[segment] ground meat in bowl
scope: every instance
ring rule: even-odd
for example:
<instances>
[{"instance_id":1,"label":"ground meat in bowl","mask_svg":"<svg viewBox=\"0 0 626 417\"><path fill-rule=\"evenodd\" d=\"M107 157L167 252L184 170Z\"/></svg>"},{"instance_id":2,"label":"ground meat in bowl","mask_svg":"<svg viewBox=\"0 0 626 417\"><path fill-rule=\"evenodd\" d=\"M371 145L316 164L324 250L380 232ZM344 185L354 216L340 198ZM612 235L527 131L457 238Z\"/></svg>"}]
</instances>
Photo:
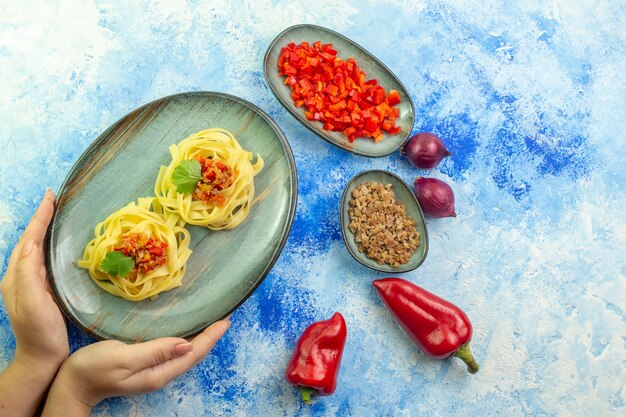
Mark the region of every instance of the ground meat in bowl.
<instances>
[{"instance_id":1,"label":"ground meat in bowl","mask_svg":"<svg viewBox=\"0 0 626 417\"><path fill-rule=\"evenodd\" d=\"M350 218L349 230L354 233L359 252L363 253L369 258L380 264L387 264L394 268L407 263L419 245L419 234L416 229L414 219L406 214L406 207L396 200L391 184L384 185L377 182L360 183L352 192L348 211Z\"/></svg>"}]
</instances>

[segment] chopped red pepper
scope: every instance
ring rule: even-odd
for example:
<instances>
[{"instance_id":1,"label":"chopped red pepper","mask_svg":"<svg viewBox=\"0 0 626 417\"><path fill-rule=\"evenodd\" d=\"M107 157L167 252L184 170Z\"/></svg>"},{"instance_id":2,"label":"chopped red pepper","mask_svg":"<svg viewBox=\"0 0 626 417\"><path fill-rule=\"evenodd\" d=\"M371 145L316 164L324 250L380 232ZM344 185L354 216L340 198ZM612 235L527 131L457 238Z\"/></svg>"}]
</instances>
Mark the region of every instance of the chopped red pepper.
<instances>
[{"instance_id":1,"label":"chopped red pepper","mask_svg":"<svg viewBox=\"0 0 626 417\"><path fill-rule=\"evenodd\" d=\"M351 142L360 137L371 137L377 142L383 139L383 130L393 136L402 130L395 122L399 116L399 108L393 107L401 102L401 98L397 90L390 90L388 95L376 79L366 80L365 72L360 69L352 57L345 60L336 57L337 53L331 44L322 44L318 41L311 46L306 41L297 46L292 42L282 48L278 62L279 74L286 76L285 83L292 88L292 98L297 107L304 107L307 120L317 120L324 123L323 129L343 132Z\"/></svg>"},{"instance_id":2,"label":"chopped red pepper","mask_svg":"<svg viewBox=\"0 0 626 417\"><path fill-rule=\"evenodd\" d=\"M291 384L300 387L303 401L310 404L310 395L315 392L319 395L331 395L336 390L337 378L347 333L345 321L341 314L337 312L328 320L316 322L307 327L299 339L285 373L286 380Z\"/></svg>"},{"instance_id":3,"label":"chopped red pepper","mask_svg":"<svg viewBox=\"0 0 626 417\"><path fill-rule=\"evenodd\" d=\"M392 314L423 352L436 359L442 359L452 356L458 357L466 363L469 372L473 374L479 371L479 367L471 353L469 345L472 335L472 326L468 317L460 308L412 283L401 278L386 278L373 281L375 287Z\"/></svg>"},{"instance_id":4,"label":"chopped red pepper","mask_svg":"<svg viewBox=\"0 0 626 417\"><path fill-rule=\"evenodd\" d=\"M399 94L398 91L394 90L390 90L389 94L387 98L388 98L389 105L393 106L401 102L401 99Z\"/></svg>"}]
</instances>

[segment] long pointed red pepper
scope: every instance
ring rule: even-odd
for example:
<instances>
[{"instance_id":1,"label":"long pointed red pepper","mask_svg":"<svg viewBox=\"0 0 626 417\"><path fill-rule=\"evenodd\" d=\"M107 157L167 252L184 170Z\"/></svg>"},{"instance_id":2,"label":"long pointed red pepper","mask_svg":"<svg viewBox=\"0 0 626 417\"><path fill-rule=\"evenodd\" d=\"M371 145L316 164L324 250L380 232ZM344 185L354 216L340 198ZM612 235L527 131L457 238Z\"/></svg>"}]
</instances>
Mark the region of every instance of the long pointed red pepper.
<instances>
[{"instance_id":1,"label":"long pointed red pepper","mask_svg":"<svg viewBox=\"0 0 626 417\"><path fill-rule=\"evenodd\" d=\"M316 322L307 327L297 342L294 352L285 372L285 377L290 384L300 387L303 401L310 404L310 395L315 392L319 395L331 395L336 390L337 378L347 333L345 320L340 313L335 313L329 320Z\"/></svg>"},{"instance_id":2,"label":"long pointed red pepper","mask_svg":"<svg viewBox=\"0 0 626 417\"><path fill-rule=\"evenodd\" d=\"M479 367L471 353L469 343L472 336L472 326L468 317L460 308L449 302L404 279L396 278L386 278L373 281L375 287L392 314L425 354L434 358L443 359L452 356L460 357L466 364L469 372L473 374L479 371Z\"/></svg>"}]
</instances>

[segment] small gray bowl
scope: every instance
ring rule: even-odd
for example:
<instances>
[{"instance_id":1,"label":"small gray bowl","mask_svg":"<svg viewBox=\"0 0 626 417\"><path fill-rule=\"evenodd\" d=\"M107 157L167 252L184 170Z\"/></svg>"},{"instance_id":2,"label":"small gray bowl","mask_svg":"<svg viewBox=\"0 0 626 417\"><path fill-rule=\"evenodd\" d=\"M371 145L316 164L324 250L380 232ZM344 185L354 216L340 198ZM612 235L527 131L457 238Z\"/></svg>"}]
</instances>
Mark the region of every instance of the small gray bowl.
<instances>
[{"instance_id":1,"label":"small gray bowl","mask_svg":"<svg viewBox=\"0 0 626 417\"><path fill-rule=\"evenodd\" d=\"M351 179L344 190L340 205L340 218L342 235L347 248L353 258L362 264L377 271L388 273L401 273L414 270L424 262L428 251L428 237L425 220L421 209L411 189L403 180L393 173L382 170L370 170L359 173ZM386 264L382 265L369 258L363 253L358 251L358 245L353 234L349 229L350 218L348 212L352 191L362 183L375 181L384 184L391 184L397 201L405 205L408 214L414 219L416 228L420 236L419 246L413 254L408 263L399 265L396 269Z\"/></svg>"},{"instance_id":2,"label":"small gray bowl","mask_svg":"<svg viewBox=\"0 0 626 417\"><path fill-rule=\"evenodd\" d=\"M355 154L370 157L381 157L393 153L405 142L413 129L415 112L413 103L408 91L392 71L373 55L350 39L338 33L324 27L308 24L302 24L287 28L272 41L267 50L264 59L264 77L271 91L288 112L310 130L328 143ZM282 48L290 42L298 44L306 40L311 44L316 41L324 43L332 43L338 52L338 57L345 59L352 57L365 73L368 79L375 79L388 91L393 89L398 91L402 101L397 106L400 111L400 116L395 123L401 128L401 132L395 135L390 135L385 132L382 140L377 143L372 138L360 138L351 143L343 133L323 130L323 123L306 120L303 108L296 107L291 97L291 88L284 83L284 77L278 74L278 60Z\"/></svg>"}]
</instances>

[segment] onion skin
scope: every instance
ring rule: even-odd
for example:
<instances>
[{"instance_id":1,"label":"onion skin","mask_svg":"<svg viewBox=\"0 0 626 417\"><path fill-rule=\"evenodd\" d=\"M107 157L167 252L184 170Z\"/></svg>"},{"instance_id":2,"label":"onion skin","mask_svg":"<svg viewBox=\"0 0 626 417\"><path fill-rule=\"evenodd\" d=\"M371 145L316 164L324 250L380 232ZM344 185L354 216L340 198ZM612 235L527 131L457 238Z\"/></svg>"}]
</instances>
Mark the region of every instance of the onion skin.
<instances>
[{"instance_id":1,"label":"onion skin","mask_svg":"<svg viewBox=\"0 0 626 417\"><path fill-rule=\"evenodd\" d=\"M417 177L414 182L415 194L418 201L424 213L432 217L440 218L447 217L456 217L454 206L455 199L454 194L450 186L444 182L435 178Z\"/></svg>"},{"instance_id":2,"label":"onion skin","mask_svg":"<svg viewBox=\"0 0 626 417\"><path fill-rule=\"evenodd\" d=\"M437 166L443 159L451 154L437 135L427 132L420 132L410 138L401 150L401 154L405 156L409 163L415 167L423 169L431 169Z\"/></svg>"}]
</instances>

